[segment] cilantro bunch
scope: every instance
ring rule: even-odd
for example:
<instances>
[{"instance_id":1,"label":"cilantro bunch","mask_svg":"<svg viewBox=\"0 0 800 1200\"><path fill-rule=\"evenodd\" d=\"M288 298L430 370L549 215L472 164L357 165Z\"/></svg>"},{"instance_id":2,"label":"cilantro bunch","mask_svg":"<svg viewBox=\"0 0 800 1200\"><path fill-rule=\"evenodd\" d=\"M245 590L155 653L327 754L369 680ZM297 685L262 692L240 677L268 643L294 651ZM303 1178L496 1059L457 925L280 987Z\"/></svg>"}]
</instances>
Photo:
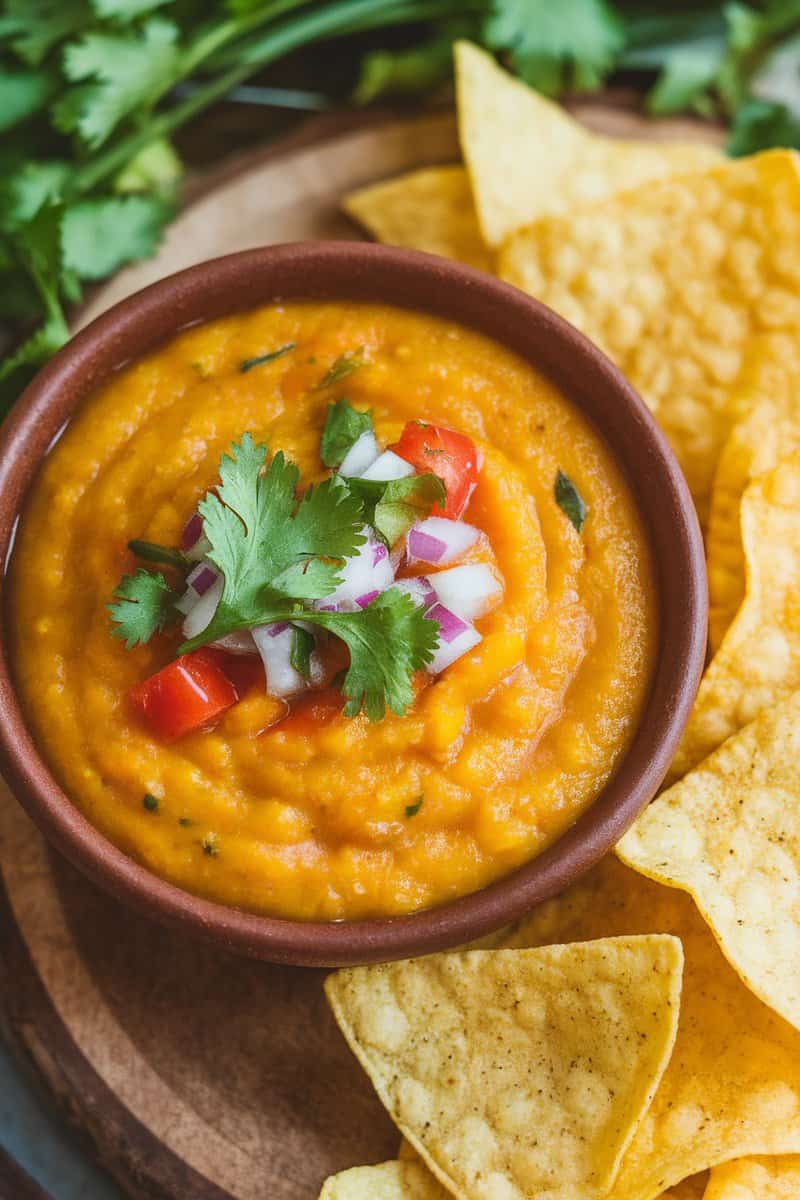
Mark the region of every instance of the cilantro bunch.
<instances>
[{"instance_id":1,"label":"cilantro bunch","mask_svg":"<svg viewBox=\"0 0 800 1200\"><path fill-rule=\"evenodd\" d=\"M0 365L0 417L38 365L67 340L66 308L80 299L84 286L152 253L175 210L182 165L170 140L177 131L257 72L296 49L346 35L411 25L419 31L409 47L368 52L361 61L354 97L360 104L395 93L420 94L450 78L453 39L467 36L493 50L528 83L549 94L595 90L621 69L648 88L646 106L657 114L692 111L731 122L730 152L740 155L772 145L800 146L800 0L730 0L726 4L680 0L375 0L0 0L0 321L9 326L12 349Z\"/></svg>"},{"instance_id":2,"label":"cilantro bunch","mask_svg":"<svg viewBox=\"0 0 800 1200\"><path fill-rule=\"evenodd\" d=\"M358 494L336 475L296 496L300 471L278 451L264 468L268 450L246 433L220 461L220 484L199 503L204 532L212 547L206 556L224 575L224 589L213 619L202 633L179 647L182 654L237 631L272 622L297 620L314 625L345 641L351 660L342 684L346 715L356 716L362 709L371 720L382 719L386 707L402 716L413 700L411 676L430 662L437 643L438 623L426 618L407 595L391 587L359 612L333 612L316 610L312 602L326 598L340 585L342 560L353 555L364 542L365 508ZM162 574L143 569L123 578L109 607L115 636L124 639L127 649L146 641L179 618L174 606L179 594ZM175 563L175 552L161 550L161 559ZM155 558L159 548L147 546L145 557Z\"/></svg>"}]
</instances>

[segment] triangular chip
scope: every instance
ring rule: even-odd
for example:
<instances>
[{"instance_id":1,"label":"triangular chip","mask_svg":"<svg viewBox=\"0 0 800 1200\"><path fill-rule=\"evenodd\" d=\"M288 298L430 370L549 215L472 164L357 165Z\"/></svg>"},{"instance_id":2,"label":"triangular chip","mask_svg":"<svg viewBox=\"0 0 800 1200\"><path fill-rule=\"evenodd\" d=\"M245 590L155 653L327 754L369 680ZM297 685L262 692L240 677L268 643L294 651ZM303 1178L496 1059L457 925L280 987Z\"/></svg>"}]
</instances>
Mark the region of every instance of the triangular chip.
<instances>
[{"instance_id":1,"label":"triangular chip","mask_svg":"<svg viewBox=\"0 0 800 1200\"><path fill-rule=\"evenodd\" d=\"M747 578L745 599L701 681L697 698L670 771L670 780L678 780L759 713L800 689L800 452L793 453L774 470L754 481L745 492L741 506L741 527Z\"/></svg>"},{"instance_id":2,"label":"triangular chip","mask_svg":"<svg viewBox=\"0 0 800 1200\"><path fill-rule=\"evenodd\" d=\"M735 1160L715 1168L712 1172L708 1187L702 1200L797 1200L800 1195L800 1156L778 1156L773 1158L756 1158Z\"/></svg>"},{"instance_id":3,"label":"triangular chip","mask_svg":"<svg viewBox=\"0 0 800 1200\"><path fill-rule=\"evenodd\" d=\"M326 1179L318 1200L450 1200L450 1195L420 1161L394 1161L371 1166L356 1167Z\"/></svg>"},{"instance_id":4,"label":"triangular chip","mask_svg":"<svg viewBox=\"0 0 800 1200\"><path fill-rule=\"evenodd\" d=\"M651 184L572 211L568 217L542 219L507 241L498 261L502 277L550 305L605 349L637 388L667 434L690 484L702 521L707 517L712 481L722 448L734 424L744 415L735 386L750 360L760 352L763 332L800 331L800 174L793 151L771 151L710 170Z\"/></svg>"},{"instance_id":5,"label":"triangular chip","mask_svg":"<svg viewBox=\"0 0 800 1200\"><path fill-rule=\"evenodd\" d=\"M754 993L800 1030L800 822L800 692L778 706L768 709L658 799L645 812L616 848L625 863L658 882L690 892L729 961Z\"/></svg>"},{"instance_id":6,"label":"triangular chip","mask_svg":"<svg viewBox=\"0 0 800 1200\"><path fill-rule=\"evenodd\" d=\"M800 336L777 334L761 338L751 361L738 385L736 407L748 413L734 428L724 446L714 479L706 542L709 586L709 643L712 653L716 652L745 595L745 563L740 528L742 495L752 479L774 468L781 457L800 449Z\"/></svg>"},{"instance_id":7,"label":"triangular chip","mask_svg":"<svg viewBox=\"0 0 800 1200\"><path fill-rule=\"evenodd\" d=\"M616 192L653 180L684 173L720 161L720 151L706 144L623 141L593 135L560 107L499 67L493 57L467 41L455 46L457 101L461 146L470 175L479 222L488 245L498 247L507 235L541 216L564 213L574 205L589 201L597 204Z\"/></svg>"},{"instance_id":8,"label":"triangular chip","mask_svg":"<svg viewBox=\"0 0 800 1200\"><path fill-rule=\"evenodd\" d=\"M384 243L419 250L457 260L487 271L493 270L494 256L483 241L475 213L469 179L463 166L447 166L421 169L352 193L343 200L343 209L378 240Z\"/></svg>"},{"instance_id":9,"label":"triangular chip","mask_svg":"<svg viewBox=\"0 0 800 1200\"><path fill-rule=\"evenodd\" d=\"M594 1200L611 1186L620 1158L650 1102L673 1046L679 1006L683 952L676 938L655 936L524 951L472 951L339 972L326 980L326 991L339 1025L400 1130L443 1184L462 1200Z\"/></svg>"},{"instance_id":10,"label":"triangular chip","mask_svg":"<svg viewBox=\"0 0 800 1200\"><path fill-rule=\"evenodd\" d=\"M652 1200L684 1178L732 1158L753 1154L794 1154L800 1152L800 1034L753 995L728 964L689 895L654 883L610 856L562 896L543 905L506 935L507 944L519 946L665 930L681 938L686 958L678 1033L672 1057L653 1101L626 1152L611 1197L615 1200Z\"/></svg>"}]
</instances>

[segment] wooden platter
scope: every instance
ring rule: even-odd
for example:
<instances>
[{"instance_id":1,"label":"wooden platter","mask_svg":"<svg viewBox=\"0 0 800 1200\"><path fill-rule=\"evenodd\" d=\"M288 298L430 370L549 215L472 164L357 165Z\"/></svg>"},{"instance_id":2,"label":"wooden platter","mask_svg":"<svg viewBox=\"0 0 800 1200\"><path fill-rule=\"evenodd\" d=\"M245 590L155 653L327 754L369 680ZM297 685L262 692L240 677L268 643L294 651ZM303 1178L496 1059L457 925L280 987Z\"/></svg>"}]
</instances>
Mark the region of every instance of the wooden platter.
<instances>
[{"instance_id":1,"label":"wooden platter","mask_svg":"<svg viewBox=\"0 0 800 1200\"><path fill-rule=\"evenodd\" d=\"M70 1122L81 1130L90 1149L136 1200L315 1200L322 1179L334 1170L395 1156L399 1138L339 1035L324 1002L319 972L252 963L189 941L121 908L52 853L0 780L0 1026ZM169 231L158 258L122 272L91 299L79 316L82 325L120 298L166 274L218 254L270 242L360 235L336 209L339 196L353 188L415 167L456 160L458 151L454 118L447 114L377 123L333 134L328 122L275 151L250 156L192 202ZM692 122L645 122L613 97L611 103L580 106L577 114L600 133L663 139L719 140L709 128Z\"/></svg>"}]
</instances>

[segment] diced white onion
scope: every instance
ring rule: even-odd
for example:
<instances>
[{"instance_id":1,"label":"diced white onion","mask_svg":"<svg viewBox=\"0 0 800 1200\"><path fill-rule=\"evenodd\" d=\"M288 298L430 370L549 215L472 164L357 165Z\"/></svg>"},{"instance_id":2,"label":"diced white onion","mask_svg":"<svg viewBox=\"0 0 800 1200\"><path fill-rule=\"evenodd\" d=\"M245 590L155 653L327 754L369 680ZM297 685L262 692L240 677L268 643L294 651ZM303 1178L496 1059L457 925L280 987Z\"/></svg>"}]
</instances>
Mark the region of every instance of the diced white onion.
<instances>
[{"instance_id":1,"label":"diced white onion","mask_svg":"<svg viewBox=\"0 0 800 1200\"><path fill-rule=\"evenodd\" d=\"M407 535L406 544L406 555L409 563L422 562L442 566L448 564L461 556L474 545L481 535L478 529L464 522L435 517L431 517L414 525Z\"/></svg>"},{"instance_id":2,"label":"diced white onion","mask_svg":"<svg viewBox=\"0 0 800 1200\"><path fill-rule=\"evenodd\" d=\"M482 636L473 626L439 603L433 606L426 615L429 619L436 620L439 624L439 638L432 662L425 668L430 675L438 675L458 659L481 642Z\"/></svg>"},{"instance_id":3,"label":"diced white onion","mask_svg":"<svg viewBox=\"0 0 800 1200\"><path fill-rule=\"evenodd\" d=\"M435 573L430 576L430 583L440 603L465 621L472 621L486 615L499 603L503 592L502 585L490 567L484 564L466 564Z\"/></svg>"},{"instance_id":4,"label":"diced white onion","mask_svg":"<svg viewBox=\"0 0 800 1200\"><path fill-rule=\"evenodd\" d=\"M185 617L183 624L183 634L188 641L203 632L210 623L217 609L222 593L224 585L223 575L218 575L216 581L197 601L191 608Z\"/></svg>"},{"instance_id":5,"label":"diced white onion","mask_svg":"<svg viewBox=\"0 0 800 1200\"><path fill-rule=\"evenodd\" d=\"M403 478L415 474L415 468L410 464L392 451L387 450L382 453L360 477L366 480L387 481Z\"/></svg>"},{"instance_id":6,"label":"diced white onion","mask_svg":"<svg viewBox=\"0 0 800 1200\"><path fill-rule=\"evenodd\" d=\"M265 669L267 691L277 697L287 697L306 690L309 682L291 665L291 657L294 635L294 629L286 622L278 622L255 627L251 632Z\"/></svg>"},{"instance_id":7,"label":"diced white onion","mask_svg":"<svg viewBox=\"0 0 800 1200\"><path fill-rule=\"evenodd\" d=\"M366 526L361 531L367 538L352 557L347 558L339 572L342 582L334 592L318 602L315 606L324 611L356 611L360 606L358 602L368 594L385 591L394 582L394 571L386 548Z\"/></svg>"},{"instance_id":8,"label":"diced white onion","mask_svg":"<svg viewBox=\"0 0 800 1200\"><path fill-rule=\"evenodd\" d=\"M410 597L415 605L426 610L438 601L437 594L427 576L417 576L395 581L394 587Z\"/></svg>"},{"instance_id":9,"label":"diced white onion","mask_svg":"<svg viewBox=\"0 0 800 1200\"><path fill-rule=\"evenodd\" d=\"M355 477L361 477L378 459L380 455L380 450L372 430L362 433L347 453L339 468L339 473L344 476Z\"/></svg>"}]
</instances>

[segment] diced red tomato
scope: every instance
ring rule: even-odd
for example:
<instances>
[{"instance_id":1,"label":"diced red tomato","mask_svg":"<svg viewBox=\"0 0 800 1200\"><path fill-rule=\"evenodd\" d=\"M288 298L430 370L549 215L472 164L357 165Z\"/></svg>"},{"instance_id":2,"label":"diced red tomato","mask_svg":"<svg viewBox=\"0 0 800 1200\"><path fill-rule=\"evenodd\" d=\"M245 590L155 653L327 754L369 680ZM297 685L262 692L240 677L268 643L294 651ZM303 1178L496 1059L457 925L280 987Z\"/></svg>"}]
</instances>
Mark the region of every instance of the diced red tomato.
<instances>
[{"instance_id":1,"label":"diced red tomato","mask_svg":"<svg viewBox=\"0 0 800 1200\"><path fill-rule=\"evenodd\" d=\"M194 730L204 727L219 717L238 700L237 690L222 668L215 652L202 648L179 658L132 689L129 694L131 702L155 734L167 741L172 741Z\"/></svg>"},{"instance_id":2,"label":"diced red tomato","mask_svg":"<svg viewBox=\"0 0 800 1200\"><path fill-rule=\"evenodd\" d=\"M435 506L430 514L458 520L466 507L478 478L479 470L479 454L474 442L467 436L441 426L412 421L406 425L398 443L391 448L414 467L418 473L435 473L443 482L446 489L446 501L444 506Z\"/></svg>"}]
</instances>

